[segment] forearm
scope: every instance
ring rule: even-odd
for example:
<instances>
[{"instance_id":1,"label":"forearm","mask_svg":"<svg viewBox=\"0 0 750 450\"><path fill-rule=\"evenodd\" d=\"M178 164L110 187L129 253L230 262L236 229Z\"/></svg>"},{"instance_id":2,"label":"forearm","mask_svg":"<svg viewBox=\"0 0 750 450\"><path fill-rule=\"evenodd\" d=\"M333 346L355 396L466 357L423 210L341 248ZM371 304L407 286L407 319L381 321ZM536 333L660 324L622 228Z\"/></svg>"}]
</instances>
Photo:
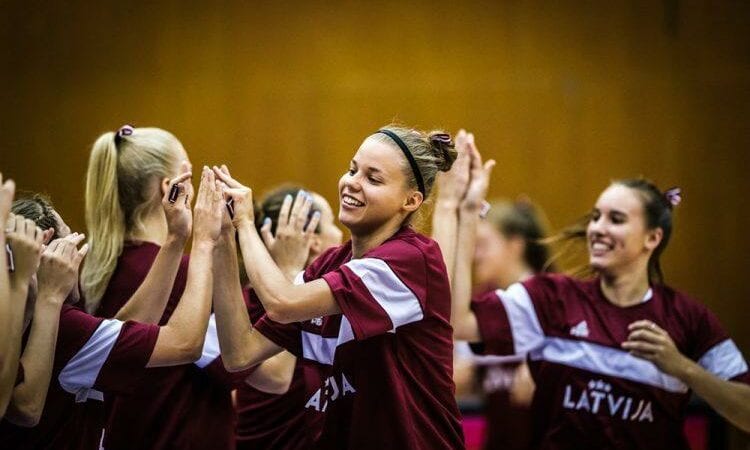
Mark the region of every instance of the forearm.
<instances>
[{"instance_id":1,"label":"forearm","mask_svg":"<svg viewBox=\"0 0 750 450\"><path fill-rule=\"evenodd\" d=\"M270 255L254 227L250 226L243 226L238 230L244 265L251 283L269 316L284 315L293 305L293 301L289 300L295 298L294 285L278 267Z\"/></svg>"},{"instance_id":2,"label":"forearm","mask_svg":"<svg viewBox=\"0 0 750 450\"><path fill-rule=\"evenodd\" d=\"M438 199L433 213L432 228L432 237L439 244L445 263L451 286L454 284L458 224L457 204L446 200Z\"/></svg>"},{"instance_id":3,"label":"forearm","mask_svg":"<svg viewBox=\"0 0 750 450\"><path fill-rule=\"evenodd\" d=\"M5 411L12 394L13 387L15 383L18 367L21 340L23 332L23 319L28 289L28 285L15 284L10 286L9 295L9 309L7 335L8 339L3 344L4 350L2 367L0 367L0 405L0 411Z\"/></svg>"},{"instance_id":4,"label":"forearm","mask_svg":"<svg viewBox=\"0 0 750 450\"><path fill-rule=\"evenodd\" d=\"M177 272L183 255L184 241L178 238L169 237L166 243L160 249L155 260L144 281L133 295L114 317L124 321L131 320L146 323L159 323L169 299Z\"/></svg>"},{"instance_id":5,"label":"forearm","mask_svg":"<svg viewBox=\"0 0 750 450\"><path fill-rule=\"evenodd\" d=\"M230 370L249 366L252 358L250 338L252 330L251 323L247 309L244 303L239 278L238 260L234 243L225 241L218 246L215 254L214 269L214 286L213 297L219 343L224 364Z\"/></svg>"},{"instance_id":6,"label":"forearm","mask_svg":"<svg viewBox=\"0 0 750 450\"><path fill-rule=\"evenodd\" d=\"M193 242L188 271L187 282L184 293L179 302L167 325L181 337L189 348L197 348L199 354L202 347L207 329L208 319L210 314L213 277L212 265L213 259L213 242L197 240Z\"/></svg>"},{"instance_id":7,"label":"forearm","mask_svg":"<svg viewBox=\"0 0 750 450\"><path fill-rule=\"evenodd\" d=\"M686 358L683 370L677 376L722 416L730 422L746 432L750 432L750 386L743 383L724 380L707 371L696 363Z\"/></svg>"},{"instance_id":8,"label":"forearm","mask_svg":"<svg viewBox=\"0 0 750 450\"><path fill-rule=\"evenodd\" d=\"M24 379L22 383L15 387L7 413L6 418L17 425L27 427L33 427L38 423L43 411L51 377L57 338L60 308L64 301L62 297L55 299L45 293L40 293L36 304L28 342L20 360L24 368Z\"/></svg>"},{"instance_id":9,"label":"forearm","mask_svg":"<svg viewBox=\"0 0 750 450\"><path fill-rule=\"evenodd\" d=\"M479 333L476 319L470 307L473 283L472 282L472 269L476 238L476 232L479 219L477 211L462 209L459 214L456 251L456 266L454 280L452 287L452 308L451 315L455 338L475 342L479 340Z\"/></svg>"}]
</instances>

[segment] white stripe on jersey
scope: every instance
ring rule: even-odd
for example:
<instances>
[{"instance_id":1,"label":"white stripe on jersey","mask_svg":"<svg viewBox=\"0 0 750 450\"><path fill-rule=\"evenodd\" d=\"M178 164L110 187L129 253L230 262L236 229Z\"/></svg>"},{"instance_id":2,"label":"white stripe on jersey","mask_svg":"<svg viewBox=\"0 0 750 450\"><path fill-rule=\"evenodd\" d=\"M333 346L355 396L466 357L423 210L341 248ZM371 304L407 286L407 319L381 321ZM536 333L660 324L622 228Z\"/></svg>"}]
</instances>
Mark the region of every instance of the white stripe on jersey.
<instances>
[{"instance_id":1,"label":"white stripe on jersey","mask_svg":"<svg viewBox=\"0 0 750 450\"><path fill-rule=\"evenodd\" d=\"M514 353L518 355L523 355L543 344L545 336L537 316L531 299L525 287L520 283L514 283L505 291L498 289L496 292L497 297L502 301L511 327L514 349Z\"/></svg>"},{"instance_id":2,"label":"white stripe on jersey","mask_svg":"<svg viewBox=\"0 0 750 450\"><path fill-rule=\"evenodd\" d=\"M84 402L89 398L103 400L103 394L97 390L91 389L95 382L102 367L105 363L118 338L123 325L121 321L113 319L105 319L100 324L89 339L74 357L70 359L59 374L58 379L60 385L65 391L76 395L76 402Z\"/></svg>"},{"instance_id":3,"label":"white stripe on jersey","mask_svg":"<svg viewBox=\"0 0 750 450\"><path fill-rule=\"evenodd\" d=\"M206 335L204 339L204 343L200 359L199 359L193 363L200 368L204 368L220 356L220 350L215 314L211 314L209 320Z\"/></svg>"},{"instance_id":4,"label":"white stripe on jersey","mask_svg":"<svg viewBox=\"0 0 750 450\"><path fill-rule=\"evenodd\" d=\"M748 366L741 353L734 342L730 339L726 339L710 349L699 359L698 364L707 370L720 378L727 380L748 371Z\"/></svg>"},{"instance_id":5,"label":"white stripe on jersey","mask_svg":"<svg viewBox=\"0 0 750 450\"><path fill-rule=\"evenodd\" d=\"M296 285L300 285L305 284L304 275L304 271L300 271L295 277L293 280L293 284Z\"/></svg>"},{"instance_id":6,"label":"white stripe on jersey","mask_svg":"<svg viewBox=\"0 0 750 450\"><path fill-rule=\"evenodd\" d=\"M584 341L553 337L547 337L542 347L529 353L531 360L543 360L600 374L629 380L663 389L670 392L683 393L688 392L688 386L678 379L662 372L652 363L644 359L638 358L625 351L618 349Z\"/></svg>"},{"instance_id":7,"label":"white stripe on jersey","mask_svg":"<svg viewBox=\"0 0 750 450\"><path fill-rule=\"evenodd\" d=\"M312 360L322 364L332 365L337 347L347 342L354 340L353 330L349 321L345 316L341 316L341 321L338 336L327 338L317 334L304 331L301 332L303 356L306 359Z\"/></svg>"},{"instance_id":8,"label":"white stripe on jersey","mask_svg":"<svg viewBox=\"0 0 750 450\"><path fill-rule=\"evenodd\" d=\"M345 265L360 278L372 296L385 311L393 324L394 328L418 321L423 319L423 313L420 303L414 294L396 275L384 260L373 258L363 258L349 261Z\"/></svg>"}]
</instances>

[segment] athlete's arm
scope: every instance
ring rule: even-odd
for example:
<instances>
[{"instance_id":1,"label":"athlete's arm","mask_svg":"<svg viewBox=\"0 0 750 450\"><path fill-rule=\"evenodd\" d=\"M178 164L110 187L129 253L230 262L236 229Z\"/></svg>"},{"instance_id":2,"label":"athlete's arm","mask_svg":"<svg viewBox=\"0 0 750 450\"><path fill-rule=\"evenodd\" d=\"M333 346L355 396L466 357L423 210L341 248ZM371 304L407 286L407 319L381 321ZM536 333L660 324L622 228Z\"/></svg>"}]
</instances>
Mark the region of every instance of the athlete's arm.
<instances>
[{"instance_id":1,"label":"athlete's arm","mask_svg":"<svg viewBox=\"0 0 750 450\"><path fill-rule=\"evenodd\" d=\"M450 171L438 173L437 178L437 197L433 214L432 227L432 237L439 244L446 266L451 286L453 285L455 267L458 230L458 208L466 193L469 181L469 169L470 157L466 147L468 135L463 129L456 134L455 145L458 155Z\"/></svg>"},{"instance_id":2,"label":"athlete's arm","mask_svg":"<svg viewBox=\"0 0 750 450\"><path fill-rule=\"evenodd\" d=\"M19 359L21 338L23 333L23 323L28 291L30 282L39 265L42 244L47 234L37 227L33 221L25 219L21 216L10 215L6 225L8 230L7 241L13 252L15 270L9 274L9 302L8 327L6 332L7 339L2 342L2 362L0 369L0 411L4 414L11 397L17 373Z\"/></svg>"},{"instance_id":3,"label":"athlete's arm","mask_svg":"<svg viewBox=\"0 0 750 450\"><path fill-rule=\"evenodd\" d=\"M255 228L252 203L252 191L235 180L227 172L214 167L215 174L229 187L224 192L234 200L235 216L233 222L238 232L241 250L246 269L252 285L261 300L268 316L271 320L282 323L289 323L307 320L317 317L337 314L341 311L328 284L322 278L300 285L295 285L289 281L273 260ZM301 194L292 208L291 217L295 218L294 226L301 232L312 234L316 225L312 222L305 228L304 224L312 202L310 198L303 199Z\"/></svg>"},{"instance_id":4,"label":"athlete's arm","mask_svg":"<svg viewBox=\"0 0 750 450\"><path fill-rule=\"evenodd\" d=\"M290 386L293 377L297 359L294 355L287 351L282 352L270 358L263 362L246 378L245 382L256 389L267 393L280 395L286 393Z\"/></svg>"},{"instance_id":5,"label":"athlete's arm","mask_svg":"<svg viewBox=\"0 0 750 450\"><path fill-rule=\"evenodd\" d=\"M13 364L10 363L12 334L10 334L11 328L11 316L12 306L9 286L10 282L7 265L5 227L9 214L15 191L15 183L11 180L3 181L0 173L0 418L4 415L7 406L14 381L11 377L7 376L10 371L9 366Z\"/></svg>"},{"instance_id":6,"label":"athlete's arm","mask_svg":"<svg viewBox=\"0 0 750 450\"><path fill-rule=\"evenodd\" d=\"M473 135L467 135L465 146L470 158L470 180L468 188L459 210L458 240L456 254L456 264L452 294L452 322L455 339L477 342L481 340L478 323L476 317L470 308L472 288L472 262L475 249L476 236L480 210L488 189L490 173L495 163L492 159L483 164L481 156L475 146Z\"/></svg>"},{"instance_id":7,"label":"athlete's arm","mask_svg":"<svg viewBox=\"0 0 750 450\"><path fill-rule=\"evenodd\" d=\"M38 293L28 342L20 359L24 372L23 381L14 388L12 398L5 417L10 422L23 427L32 427L37 425L43 411L51 377L57 338L60 310L67 297L74 288L78 278L78 268L88 249L86 244L78 251L77 246L83 239L84 235L72 235L71 237L55 240L43 252L38 273Z\"/></svg>"},{"instance_id":8,"label":"athlete's arm","mask_svg":"<svg viewBox=\"0 0 750 450\"><path fill-rule=\"evenodd\" d=\"M179 303L167 324L160 329L156 344L148 364L149 367L174 365L193 362L200 357L205 337L211 306L213 274L212 266L214 246L220 235L222 217L224 210L221 189L210 170L204 167L200 188L196 199L194 231L186 287Z\"/></svg>"},{"instance_id":9,"label":"athlete's arm","mask_svg":"<svg viewBox=\"0 0 750 450\"><path fill-rule=\"evenodd\" d=\"M164 210L168 227L168 235L164 244L160 249L145 279L136 291L114 317L119 320L126 321L130 320L146 323L159 323L172 291L175 278L179 268L185 244L190 235L192 226L192 214L190 208L193 192L192 186L188 179L192 176L189 165L183 163L183 173L170 181L162 199L162 206ZM172 203L169 197L173 186L180 190L176 199Z\"/></svg>"},{"instance_id":10,"label":"athlete's arm","mask_svg":"<svg viewBox=\"0 0 750 450\"><path fill-rule=\"evenodd\" d=\"M664 372L682 380L723 417L746 432L750 432L750 386L740 382L721 379L682 354L677 348L668 333L662 328L650 321L643 320L632 323L629 327L630 333L627 340L621 344L623 348L630 351L633 355L651 361Z\"/></svg>"}]
</instances>

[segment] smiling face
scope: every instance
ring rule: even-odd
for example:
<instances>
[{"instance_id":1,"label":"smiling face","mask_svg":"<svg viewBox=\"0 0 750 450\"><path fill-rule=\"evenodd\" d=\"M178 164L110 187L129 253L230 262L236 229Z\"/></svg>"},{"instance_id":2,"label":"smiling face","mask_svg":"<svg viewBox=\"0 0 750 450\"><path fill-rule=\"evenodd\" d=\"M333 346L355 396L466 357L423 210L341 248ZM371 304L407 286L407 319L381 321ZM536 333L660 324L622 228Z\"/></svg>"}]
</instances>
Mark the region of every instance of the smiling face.
<instances>
[{"instance_id":1,"label":"smiling face","mask_svg":"<svg viewBox=\"0 0 750 450\"><path fill-rule=\"evenodd\" d=\"M407 179L404 172L405 158L395 146L384 143L371 136L364 141L351 161L349 170L339 180L339 196L340 204L339 219L342 224L351 230L352 235L365 235L388 225L396 227L401 224L408 215L421 205L421 195L407 185Z\"/></svg>"},{"instance_id":2,"label":"smiling face","mask_svg":"<svg viewBox=\"0 0 750 450\"><path fill-rule=\"evenodd\" d=\"M600 195L592 212L587 228L587 239L590 266L596 271L605 275L617 276L636 270L646 270L650 256L661 240L663 231L659 228L648 229L642 200L634 189L618 184L613 184Z\"/></svg>"}]
</instances>

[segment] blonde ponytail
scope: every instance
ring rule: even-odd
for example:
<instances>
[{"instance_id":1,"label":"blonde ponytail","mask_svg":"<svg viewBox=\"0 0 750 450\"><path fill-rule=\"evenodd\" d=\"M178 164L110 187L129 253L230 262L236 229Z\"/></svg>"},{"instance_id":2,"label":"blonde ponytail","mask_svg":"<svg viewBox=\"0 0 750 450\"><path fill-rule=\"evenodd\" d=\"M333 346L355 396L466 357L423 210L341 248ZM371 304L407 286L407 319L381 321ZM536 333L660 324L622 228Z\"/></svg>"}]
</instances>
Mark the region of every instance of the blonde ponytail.
<instances>
[{"instance_id":1,"label":"blonde ponytail","mask_svg":"<svg viewBox=\"0 0 750 450\"><path fill-rule=\"evenodd\" d=\"M82 270L81 281L87 310L92 314L96 310L117 264L117 260L121 252L125 235L125 221L124 214L120 205L117 169L118 162L117 147L115 143L115 133L109 132L99 137L93 146L89 161L86 184L85 214L89 240L91 246Z\"/></svg>"},{"instance_id":2,"label":"blonde ponytail","mask_svg":"<svg viewBox=\"0 0 750 450\"><path fill-rule=\"evenodd\" d=\"M109 132L101 135L94 144L91 152L87 174L85 211L90 249L82 268L81 281L88 312L93 313L97 310L115 269L126 239L144 229L143 218L154 208L160 207L161 192L152 189L154 179L174 176L180 159L184 152L179 141L169 132L156 128L130 128L126 135Z\"/></svg>"}]
</instances>

